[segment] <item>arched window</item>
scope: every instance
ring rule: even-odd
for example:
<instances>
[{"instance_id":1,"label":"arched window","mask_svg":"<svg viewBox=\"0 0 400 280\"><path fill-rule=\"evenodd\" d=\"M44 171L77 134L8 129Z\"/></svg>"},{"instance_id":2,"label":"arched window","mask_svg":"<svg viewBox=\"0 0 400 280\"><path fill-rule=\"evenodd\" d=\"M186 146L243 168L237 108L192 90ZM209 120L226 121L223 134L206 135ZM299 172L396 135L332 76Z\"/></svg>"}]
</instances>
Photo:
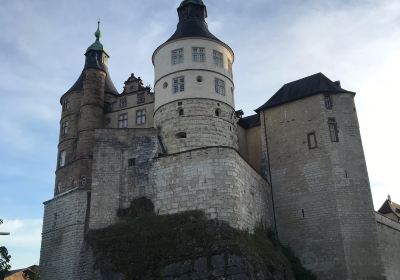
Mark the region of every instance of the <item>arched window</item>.
<instances>
[{"instance_id":1,"label":"arched window","mask_svg":"<svg viewBox=\"0 0 400 280\"><path fill-rule=\"evenodd\" d=\"M219 108L215 110L215 116L219 117L221 115L221 111Z\"/></svg>"}]
</instances>

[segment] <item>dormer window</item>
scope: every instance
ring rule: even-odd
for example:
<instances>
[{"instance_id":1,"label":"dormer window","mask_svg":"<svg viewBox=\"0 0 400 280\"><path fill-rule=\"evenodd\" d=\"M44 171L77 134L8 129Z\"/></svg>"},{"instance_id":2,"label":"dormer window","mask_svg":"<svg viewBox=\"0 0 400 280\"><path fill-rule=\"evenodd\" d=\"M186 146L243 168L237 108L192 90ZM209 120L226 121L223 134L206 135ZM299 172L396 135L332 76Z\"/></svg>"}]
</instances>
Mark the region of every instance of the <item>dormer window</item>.
<instances>
[{"instance_id":1,"label":"dormer window","mask_svg":"<svg viewBox=\"0 0 400 280\"><path fill-rule=\"evenodd\" d=\"M193 46L192 51L193 62L205 62L205 48L199 47L194 47Z\"/></svg>"},{"instance_id":2,"label":"dormer window","mask_svg":"<svg viewBox=\"0 0 400 280\"><path fill-rule=\"evenodd\" d=\"M127 105L127 97L125 96L126 97L122 97L120 100L120 108L125 108Z\"/></svg>"},{"instance_id":3,"label":"dormer window","mask_svg":"<svg viewBox=\"0 0 400 280\"><path fill-rule=\"evenodd\" d=\"M137 96L137 104L140 104L145 103L145 97L144 93L138 93Z\"/></svg>"},{"instance_id":4,"label":"dormer window","mask_svg":"<svg viewBox=\"0 0 400 280\"><path fill-rule=\"evenodd\" d=\"M172 65L179 64L183 63L184 57L183 48L179 48L179 49L172 50L171 55L171 61Z\"/></svg>"},{"instance_id":5,"label":"dormer window","mask_svg":"<svg viewBox=\"0 0 400 280\"><path fill-rule=\"evenodd\" d=\"M214 65L222 68L224 67L223 58L223 54L220 52L215 50L214 49L213 54Z\"/></svg>"}]
</instances>

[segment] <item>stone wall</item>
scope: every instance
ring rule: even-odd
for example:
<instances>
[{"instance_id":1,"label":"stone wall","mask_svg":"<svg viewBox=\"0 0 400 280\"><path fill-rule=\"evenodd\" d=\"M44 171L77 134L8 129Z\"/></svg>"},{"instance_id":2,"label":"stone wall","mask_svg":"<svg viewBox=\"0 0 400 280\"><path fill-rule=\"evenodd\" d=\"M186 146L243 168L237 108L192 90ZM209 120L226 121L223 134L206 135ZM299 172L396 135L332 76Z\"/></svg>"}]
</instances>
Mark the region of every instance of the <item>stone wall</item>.
<instances>
[{"instance_id":1,"label":"stone wall","mask_svg":"<svg viewBox=\"0 0 400 280\"><path fill-rule=\"evenodd\" d=\"M269 109L261 113L261 126L266 125L267 142L263 132L263 153L265 173L268 173L268 156L271 164L272 182L279 238L285 243L290 244L301 259L305 266L315 272L320 279L382 279L383 272L378 250L377 232L369 183L355 108L352 94L340 94L332 95L333 105L332 111L325 108L323 95L319 94ZM331 117L336 118L339 132L339 142L331 142L327 119ZM309 149L307 136L310 133L315 133L316 147Z\"/></svg>"},{"instance_id":2,"label":"stone wall","mask_svg":"<svg viewBox=\"0 0 400 280\"><path fill-rule=\"evenodd\" d=\"M236 122L234 110L231 106L225 103L214 100L196 98L198 99L183 99L169 103L157 109L154 116L155 126L160 129L160 133L167 152L168 154L209 146L227 146L237 148L237 143ZM179 114L182 109L183 113Z\"/></svg>"},{"instance_id":3,"label":"stone wall","mask_svg":"<svg viewBox=\"0 0 400 280\"><path fill-rule=\"evenodd\" d=\"M241 157L236 150L230 148L214 147L193 150L176 154L158 157L160 150L158 139L154 130L141 134L133 130L104 130L96 131L96 149L95 147L92 192L92 206L90 228L101 228L118 221L117 210L129 206L131 200L137 197L146 196L152 199L159 214L167 214L190 210L204 210L210 218L216 218L227 221L234 227L251 229L260 222L269 227L272 225L271 214L270 189L265 180L251 167ZM129 166L129 158L136 158L135 166Z\"/></svg>"},{"instance_id":4,"label":"stone wall","mask_svg":"<svg viewBox=\"0 0 400 280\"><path fill-rule=\"evenodd\" d=\"M378 213L375 214L378 230L378 234L380 249L381 254L387 280L395 280L400 279L400 223L392 220Z\"/></svg>"},{"instance_id":5,"label":"stone wall","mask_svg":"<svg viewBox=\"0 0 400 280\"><path fill-rule=\"evenodd\" d=\"M64 280L79 279L81 256L81 252L83 245L87 212L88 191L81 189L73 189L54 198L44 203L45 205L40 262L40 269L41 280Z\"/></svg>"}]
</instances>

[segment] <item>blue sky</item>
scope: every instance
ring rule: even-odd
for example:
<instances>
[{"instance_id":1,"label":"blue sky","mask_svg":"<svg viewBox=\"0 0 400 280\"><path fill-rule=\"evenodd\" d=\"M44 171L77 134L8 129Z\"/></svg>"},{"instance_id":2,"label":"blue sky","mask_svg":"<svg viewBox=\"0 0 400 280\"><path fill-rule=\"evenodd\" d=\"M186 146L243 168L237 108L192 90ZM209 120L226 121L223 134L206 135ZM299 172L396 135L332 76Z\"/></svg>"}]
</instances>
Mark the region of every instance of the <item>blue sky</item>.
<instances>
[{"instance_id":1,"label":"blue sky","mask_svg":"<svg viewBox=\"0 0 400 280\"><path fill-rule=\"evenodd\" d=\"M52 198L60 113L59 98L77 79L83 66L85 49L95 40L93 35L99 18L102 22L102 41L110 54L109 71L117 89L121 91L123 83L132 72L141 77L146 84L153 85L153 70L151 56L156 47L173 34L177 21L176 9L180 0L85 0L0 0L0 94L2 102L0 113L0 215L6 222L0 226L0 231L11 231L11 236L0 236L0 245L6 245L12 256L13 269L39 262L41 223L43 208L42 202ZM397 178L400 154L397 143L399 138L399 109L400 21L400 2L396 0L286 0L279 1L260 0L204 0L208 8L208 22L211 31L232 47L236 55L234 67L236 90L236 108L251 114L285 83L319 72L323 73L333 80L341 80L343 88L357 92L356 101L375 206L379 207L389 193L395 201L400 201L400 191Z\"/></svg>"}]
</instances>

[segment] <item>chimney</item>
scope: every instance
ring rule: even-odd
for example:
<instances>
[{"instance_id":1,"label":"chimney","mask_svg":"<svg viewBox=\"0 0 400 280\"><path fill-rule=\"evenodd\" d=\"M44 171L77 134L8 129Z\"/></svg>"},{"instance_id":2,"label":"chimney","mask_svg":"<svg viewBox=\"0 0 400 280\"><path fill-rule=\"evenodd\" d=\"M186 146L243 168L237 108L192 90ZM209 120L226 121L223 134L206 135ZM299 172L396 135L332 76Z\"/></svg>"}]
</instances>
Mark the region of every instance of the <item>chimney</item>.
<instances>
[{"instance_id":1,"label":"chimney","mask_svg":"<svg viewBox=\"0 0 400 280\"><path fill-rule=\"evenodd\" d=\"M338 79L338 81L335 81L334 84L340 88L341 88L341 83Z\"/></svg>"}]
</instances>

